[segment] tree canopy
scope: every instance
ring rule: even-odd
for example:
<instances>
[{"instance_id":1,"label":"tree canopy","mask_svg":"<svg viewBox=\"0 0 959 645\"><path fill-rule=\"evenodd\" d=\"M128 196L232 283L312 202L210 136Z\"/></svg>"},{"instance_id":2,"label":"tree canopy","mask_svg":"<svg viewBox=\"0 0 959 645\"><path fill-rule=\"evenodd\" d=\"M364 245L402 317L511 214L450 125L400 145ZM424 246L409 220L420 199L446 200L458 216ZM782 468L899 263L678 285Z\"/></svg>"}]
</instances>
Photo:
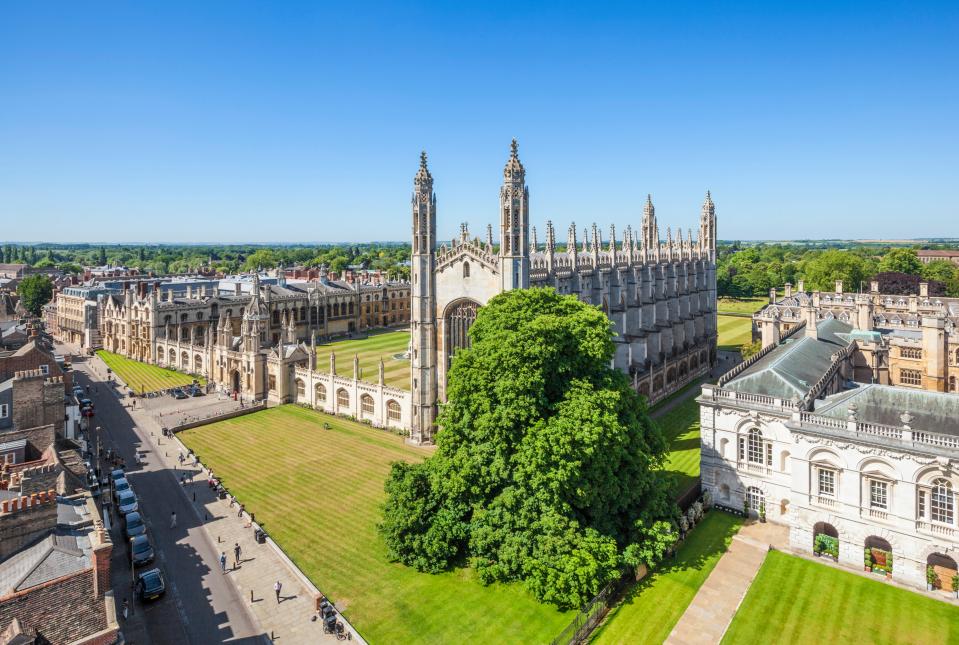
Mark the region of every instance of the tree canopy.
<instances>
[{"instance_id":1,"label":"tree canopy","mask_svg":"<svg viewBox=\"0 0 959 645\"><path fill-rule=\"evenodd\" d=\"M514 290L497 296L481 309L470 331L471 348L458 350L448 376L448 402L438 417L437 452L422 464L395 464L386 484L388 498L381 527L391 557L420 570L435 572L469 561L484 582L522 580L535 597L562 607L576 607L591 597L625 565L656 562L672 539L674 506L661 470L668 444L649 418L643 399L631 390L626 375L610 366L614 346L608 318L597 309L549 289Z\"/></svg>"},{"instance_id":2,"label":"tree canopy","mask_svg":"<svg viewBox=\"0 0 959 645\"><path fill-rule=\"evenodd\" d=\"M17 293L24 308L35 316L39 316L43 305L49 302L52 297L53 291L53 284L46 275L38 274L25 277L21 280L17 286Z\"/></svg>"}]
</instances>

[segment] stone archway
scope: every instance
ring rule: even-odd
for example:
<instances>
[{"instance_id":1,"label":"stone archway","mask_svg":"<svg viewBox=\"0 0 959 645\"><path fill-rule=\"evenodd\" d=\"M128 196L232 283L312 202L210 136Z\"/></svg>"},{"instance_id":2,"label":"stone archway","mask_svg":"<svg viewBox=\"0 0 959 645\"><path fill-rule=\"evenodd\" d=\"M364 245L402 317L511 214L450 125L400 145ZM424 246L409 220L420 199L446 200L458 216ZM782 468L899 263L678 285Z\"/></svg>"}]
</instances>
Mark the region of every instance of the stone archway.
<instances>
[{"instance_id":1,"label":"stone archway","mask_svg":"<svg viewBox=\"0 0 959 645\"><path fill-rule=\"evenodd\" d=\"M820 521L815 524L813 528L813 551L817 554L826 554L838 560L839 554L839 533L835 526L826 522Z\"/></svg>"},{"instance_id":2,"label":"stone archway","mask_svg":"<svg viewBox=\"0 0 959 645\"><path fill-rule=\"evenodd\" d=\"M241 384L241 379L239 370L233 370L231 373L231 384L233 393L239 393Z\"/></svg>"},{"instance_id":3,"label":"stone archway","mask_svg":"<svg viewBox=\"0 0 959 645\"><path fill-rule=\"evenodd\" d=\"M933 582L933 588L945 591L956 591L952 584L952 577L959 573L959 566L954 558L946 554L939 552L935 552L928 555L926 560L927 572L931 569L932 573L936 576Z\"/></svg>"},{"instance_id":4,"label":"stone archway","mask_svg":"<svg viewBox=\"0 0 959 645\"><path fill-rule=\"evenodd\" d=\"M882 537L874 535L869 535L864 541L864 563L870 570L874 571L879 570L891 575L893 568L894 560L892 556L893 552L893 546L889 541Z\"/></svg>"}]
</instances>

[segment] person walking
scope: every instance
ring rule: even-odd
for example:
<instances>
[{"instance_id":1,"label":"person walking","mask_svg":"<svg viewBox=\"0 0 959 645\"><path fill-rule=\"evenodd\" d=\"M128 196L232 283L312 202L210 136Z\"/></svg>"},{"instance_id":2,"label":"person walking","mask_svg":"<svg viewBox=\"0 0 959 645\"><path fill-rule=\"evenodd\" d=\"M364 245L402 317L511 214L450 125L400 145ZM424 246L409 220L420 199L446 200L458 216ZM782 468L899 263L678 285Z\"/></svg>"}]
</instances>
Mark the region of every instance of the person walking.
<instances>
[{"instance_id":1,"label":"person walking","mask_svg":"<svg viewBox=\"0 0 959 645\"><path fill-rule=\"evenodd\" d=\"M226 574L226 566L227 558L225 552L221 551L221 553L219 559L222 573Z\"/></svg>"},{"instance_id":2,"label":"person walking","mask_svg":"<svg viewBox=\"0 0 959 645\"><path fill-rule=\"evenodd\" d=\"M244 511L244 505L240 503L238 510L238 511L237 517L241 519Z\"/></svg>"},{"instance_id":3,"label":"person walking","mask_svg":"<svg viewBox=\"0 0 959 645\"><path fill-rule=\"evenodd\" d=\"M282 583L278 580L274 583L274 588L276 599L278 605L280 601L280 596L282 588Z\"/></svg>"},{"instance_id":4,"label":"person walking","mask_svg":"<svg viewBox=\"0 0 959 645\"><path fill-rule=\"evenodd\" d=\"M237 542L234 547L234 557L235 555L234 569L240 564L241 552L241 548Z\"/></svg>"},{"instance_id":5,"label":"person walking","mask_svg":"<svg viewBox=\"0 0 959 645\"><path fill-rule=\"evenodd\" d=\"M175 511L171 511L171 521L170 528L172 529L176 528L177 524L177 520Z\"/></svg>"}]
</instances>

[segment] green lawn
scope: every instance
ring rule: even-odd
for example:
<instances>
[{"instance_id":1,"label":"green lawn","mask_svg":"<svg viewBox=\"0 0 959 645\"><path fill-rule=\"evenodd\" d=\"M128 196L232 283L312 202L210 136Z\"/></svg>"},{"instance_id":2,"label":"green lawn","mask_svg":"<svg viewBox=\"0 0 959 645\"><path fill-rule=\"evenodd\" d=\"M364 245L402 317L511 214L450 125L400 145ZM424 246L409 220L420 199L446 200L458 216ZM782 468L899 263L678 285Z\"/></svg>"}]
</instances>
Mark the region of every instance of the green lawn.
<instances>
[{"instance_id":1,"label":"green lawn","mask_svg":"<svg viewBox=\"0 0 959 645\"><path fill-rule=\"evenodd\" d=\"M365 339L340 341L317 346L319 369L328 369L329 352L336 352L336 371L341 376L353 378L353 360L354 354L358 355L362 380L376 382L378 378L378 364L381 357L384 362L386 384L408 390L411 388L410 361L405 358L394 358L395 355L407 352L411 334L407 330L376 333Z\"/></svg>"},{"instance_id":2,"label":"green lawn","mask_svg":"<svg viewBox=\"0 0 959 645\"><path fill-rule=\"evenodd\" d=\"M751 341L751 326L752 322L750 318L719 315L717 324L718 328L718 349L730 351L737 350L744 344Z\"/></svg>"},{"instance_id":3,"label":"green lawn","mask_svg":"<svg viewBox=\"0 0 959 645\"><path fill-rule=\"evenodd\" d=\"M548 643L572 620L573 612L562 613L538 602L519 585L482 585L470 568L437 575L424 574L387 560L385 547L376 530L385 496L383 485L391 461L424 459L428 451L407 446L400 437L337 417L288 405L182 432L179 436L224 482L323 593L328 594L370 643L428 643L493 642ZM328 430L321 428L324 421L333 426Z\"/></svg>"},{"instance_id":4,"label":"green lawn","mask_svg":"<svg viewBox=\"0 0 959 645\"><path fill-rule=\"evenodd\" d=\"M112 371L129 387L138 393L156 391L189 384L196 380L205 385L207 381L201 377L197 377L173 370L144 363L113 353L100 349L97 354Z\"/></svg>"},{"instance_id":5,"label":"green lawn","mask_svg":"<svg viewBox=\"0 0 959 645\"><path fill-rule=\"evenodd\" d=\"M715 510L708 513L671 560L667 560L631 589L620 603L612 609L603 623L592 635L591 642L598 644L661 643L666 639L728 546L741 524L742 518Z\"/></svg>"},{"instance_id":6,"label":"green lawn","mask_svg":"<svg viewBox=\"0 0 959 645\"><path fill-rule=\"evenodd\" d=\"M695 398L691 397L656 420L670 444L670 449L666 469L673 482L673 489L677 497L686 492L700 474L700 407Z\"/></svg>"},{"instance_id":7,"label":"green lawn","mask_svg":"<svg viewBox=\"0 0 959 645\"><path fill-rule=\"evenodd\" d=\"M727 297L723 297L718 299L718 312L721 314L727 313L734 314L752 314L760 310L769 302L768 297L735 298Z\"/></svg>"},{"instance_id":8,"label":"green lawn","mask_svg":"<svg viewBox=\"0 0 959 645\"><path fill-rule=\"evenodd\" d=\"M901 589L847 572L776 551L771 551L753 582L722 643L810 643L931 644L959 642L959 609L918 593Z\"/></svg>"}]
</instances>

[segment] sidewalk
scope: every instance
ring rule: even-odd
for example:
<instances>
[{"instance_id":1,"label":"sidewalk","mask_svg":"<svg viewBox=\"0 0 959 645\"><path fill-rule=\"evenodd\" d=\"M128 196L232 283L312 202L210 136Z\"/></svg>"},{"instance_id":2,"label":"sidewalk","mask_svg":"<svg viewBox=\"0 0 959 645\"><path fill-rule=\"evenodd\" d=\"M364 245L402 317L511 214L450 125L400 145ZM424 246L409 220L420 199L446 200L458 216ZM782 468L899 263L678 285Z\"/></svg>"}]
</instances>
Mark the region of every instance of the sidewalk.
<instances>
[{"instance_id":1,"label":"sidewalk","mask_svg":"<svg viewBox=\"0 0 959 645\"><path fill-rule=\"evenodd\" d=\"M265 545L256 543L249 515L245 513L239 519L237 506L230 507L229 499L219 500L207 483L207 470L189 461L180 469L177 459L180 452L187 455L187 450L177 438L164 438L152 411L139 408L130 412L143 436L156 446L155 454L177 480L185 472L187 476L184 492L193 503L194 510L203 522L206 535L217 551L227 555L227 574L249 605L249 609L264 631L286 645L336 642L335 635L324 634L322 622L315 611L318 592L309 581L301 578L295 568L269 540ZM241 551L241 564L234 568L234 544L239 544ZM339 617L351 632L352 641L364 642L343 617ZM280 601L276 600L273 585L278 580L282 585Z\"/></svg>"},{"instance_id":2,"label":"sidewalk","mask_svg":"<svg viewBox=\"0 0 959 645\"><path fill-rule=\"evenodd\" d=\"M665 642L674 645L697 645L720 642L761 566L770 547L782 544L789 537L785 527L757 522L743 526L699 590Z\"/></svg>"}]
</instances>

